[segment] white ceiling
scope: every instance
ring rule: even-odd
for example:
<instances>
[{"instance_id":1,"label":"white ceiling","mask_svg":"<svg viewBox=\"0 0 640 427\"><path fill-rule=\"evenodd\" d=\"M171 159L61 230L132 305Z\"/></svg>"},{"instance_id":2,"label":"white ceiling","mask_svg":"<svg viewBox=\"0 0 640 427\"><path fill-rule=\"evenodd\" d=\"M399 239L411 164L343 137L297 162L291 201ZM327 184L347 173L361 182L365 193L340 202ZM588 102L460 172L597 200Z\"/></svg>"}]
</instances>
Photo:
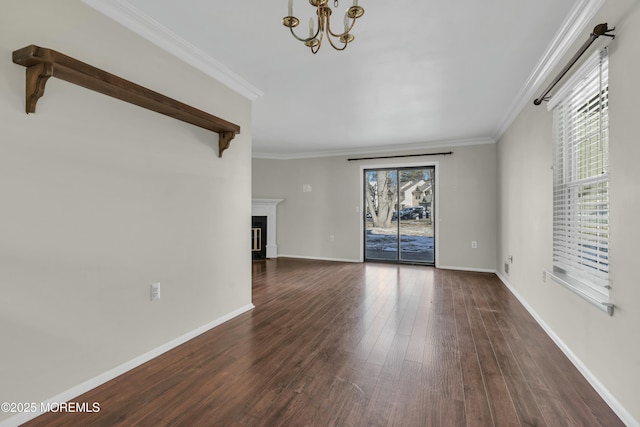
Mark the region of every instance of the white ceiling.
<instances>
[{"instance_id":1,"label":"white ceiling","mask_svg":"<svg viewBox=\"0 0 640 427\"><path fill-rule=\"evenodd\" d=\"M366 12L353 29L356 40L344 51L335 51L325 42L317 55L293 38L281 22L287 11L287 0L258 1L220 0L83 0L89 4L180 57L228 83L253 100L253 151L256 156L289 157L435 146L451 144L495 141L524 104L532 101L532 91L538 91L545 65L550 69L553 53L578 36L586 38L589 33L582 28L587 8L597 9L603 0L431 0L358 1ZM294 13L305 26L314 11L307 0L294 0ZM352 3L340 0L340 7L332 13L337 25L342 25L342 12Z\"/></svg>"}]
</instances>

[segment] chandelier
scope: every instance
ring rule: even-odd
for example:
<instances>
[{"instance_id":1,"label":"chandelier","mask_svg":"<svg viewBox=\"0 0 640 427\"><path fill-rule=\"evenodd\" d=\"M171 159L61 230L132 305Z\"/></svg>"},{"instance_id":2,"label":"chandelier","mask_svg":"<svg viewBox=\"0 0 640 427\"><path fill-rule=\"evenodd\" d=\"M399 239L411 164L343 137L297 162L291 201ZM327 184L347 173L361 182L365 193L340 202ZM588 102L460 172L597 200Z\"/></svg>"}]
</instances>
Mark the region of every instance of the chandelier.
<instances>
[{"instance_id":1,"label":"chandelier","mask_svg":"<svg viewBox=\"0 0 640 427\"><path fill-rule=\"evenodd\" d=\"M353 5L348 8L345 13L343 23L344 27L343 32L337 33L331 30L330 19L333 10L328 6L329 0L309 0L309 3L316 8L317 20L317 26L314 26L314 19L310 17L309 24L309 36L305 39L295 34L294 28L298 26L300 22L293 14L293 0L288 0L288 16L284 17L282 21L283 25L289 28L293 36L310 48L312 53L315 55L320 48L325 37L334 49L339 50L344 50L350 42L354 41L354 37L350 32L354 26L357 18L361 17L364 13L364 9L358 5L358 0L353 0ZM338 7L339 0L333 0L334 8Z\"/></svg>"}]
</instances>

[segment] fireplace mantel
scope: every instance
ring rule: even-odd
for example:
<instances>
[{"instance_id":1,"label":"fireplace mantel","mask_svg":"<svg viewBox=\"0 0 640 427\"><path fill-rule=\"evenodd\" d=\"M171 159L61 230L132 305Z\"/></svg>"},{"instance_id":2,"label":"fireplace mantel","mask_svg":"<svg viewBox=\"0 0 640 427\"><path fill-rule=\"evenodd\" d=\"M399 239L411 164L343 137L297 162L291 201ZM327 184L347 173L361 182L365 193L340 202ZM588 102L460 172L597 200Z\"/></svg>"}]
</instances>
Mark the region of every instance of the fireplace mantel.
<instances>
[{"instance_id":1,"label":"fireplace mantel","mask_svg":"<svg viewBox=\"0 0 640 427\"><path fill-rule=\"evenodd\" d=\"M277 215L277 205L285 199L274 199L254 198L252 201L252 216L267 216L267 233L266 254L267 258L277 258L278 254L277 249L276 235Z\"/></svg>"}]
</instances>

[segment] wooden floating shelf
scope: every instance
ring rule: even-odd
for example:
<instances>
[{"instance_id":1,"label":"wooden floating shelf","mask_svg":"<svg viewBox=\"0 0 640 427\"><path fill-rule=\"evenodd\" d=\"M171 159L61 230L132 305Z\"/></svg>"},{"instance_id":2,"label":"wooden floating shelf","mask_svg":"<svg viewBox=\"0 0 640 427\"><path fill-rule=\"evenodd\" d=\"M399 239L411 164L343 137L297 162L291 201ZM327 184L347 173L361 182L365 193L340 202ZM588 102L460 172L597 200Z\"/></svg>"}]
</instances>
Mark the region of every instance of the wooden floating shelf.
<instances>
[{"instance_id":1,"label":"wooden floating shelf","mask_svg":"<svg viewBox=\"0 0 640 427\"><path fill-rule=\"evenodd\" d=\"M219 134L219 158L229 146L231 141L240 131L239 126L124 79L94 67L53 50L31 45L13 52L13 62L26 67L26 113L35 113L37 101L43 96L47 80L52 76L83 87L200 127L215 132Z\"/></svg>"}]
</instances>

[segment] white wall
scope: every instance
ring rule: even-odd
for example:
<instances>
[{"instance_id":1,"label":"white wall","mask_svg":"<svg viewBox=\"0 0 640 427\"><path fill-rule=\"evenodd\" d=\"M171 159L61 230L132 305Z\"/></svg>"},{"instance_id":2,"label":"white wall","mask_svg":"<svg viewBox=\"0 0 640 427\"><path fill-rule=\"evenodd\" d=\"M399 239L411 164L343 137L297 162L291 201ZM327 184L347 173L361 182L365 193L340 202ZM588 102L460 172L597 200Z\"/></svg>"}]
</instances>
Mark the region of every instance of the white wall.
<instances>
[{"instance_id":1,"label":"white wall","mask_svg":"<svg viewBox=\"0 0 640 427\"><path fill-rule=\"evenodd\" d=\"M3 0L0 9L0 156L0 364L0 402L42 402L235 311L249 308L251 303L250 252L247 230L250 223L251 106L249 101L106 18L77 0ZM33 43L59 51L240 125L242 130L220 160L217 156L218 135L51 77L33 115L25 114L25 68L11 62L12 51ZM162 300L151 304L148 289L152 282L162 282ZM0 413L0 422L12 414Z\"/></svg>"},{"instance_id":2,"label":"white wall","mask_svg":"<svg viewBox=\"0 0 640 427\"><path fill-rule=\"evenodd\" d=\"M552 173L550 169L552 141L551 115L544 105L536 107L531 104L527 106L498 143L500 186L499 192L500 210L499 268L504 278L555 337L627 423L636 425L640 419L640 301L640 287L638 283L638 244L640 237L637 212L640 207L640 156L638 106L640 95L640 8L636 0L608 1L585 31L585 35L599 22L608 22L610 27L616 27L616 40L610 44L610 129L611 183L611 295L617 307L613 318L549 279L543 283L542 272L552 267ZM503 265L508 255L513 255L514 260L508 275L504 271ZM580 39L567 56L573 54L584 40ZM568 57L559 64L564 66Z\"/></svg>"},{"instance_id":3,"label":"white wall","mask_svg":"<svg viewBox=\"0 0 640 427\"><path fill-rule=\"evenodd\" d=\"M494 271L496 266L497 234L497 168L495 144L453 147L454 155L444 156L347 162L347 157L324 157L308 159L275 160L253 158L253 198L282 198L286 200L278 205L278 250L281 255L301 257L358 261L362 245L361 228L361 214L355 210L361 206L361 167L385 166L438 162L439 182L439 266L456 268ZM312 192L303 192L303 184L310 184ZM471 249L471 240L478 241L478 249ZM332 234L335 241L329 241Z\"/></svg>"}]
</instances>

